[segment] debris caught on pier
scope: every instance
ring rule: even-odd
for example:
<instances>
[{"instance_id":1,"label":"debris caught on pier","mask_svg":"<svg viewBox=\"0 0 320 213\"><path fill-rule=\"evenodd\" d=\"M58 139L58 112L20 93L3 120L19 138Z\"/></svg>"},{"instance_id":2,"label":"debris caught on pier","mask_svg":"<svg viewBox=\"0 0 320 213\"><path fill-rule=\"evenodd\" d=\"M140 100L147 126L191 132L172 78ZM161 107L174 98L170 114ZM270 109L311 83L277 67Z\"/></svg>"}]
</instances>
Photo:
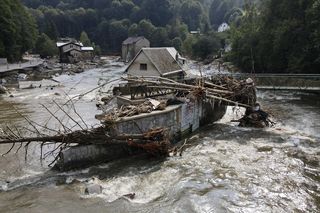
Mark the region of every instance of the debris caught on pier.
<instances>
[{"instance_id":1,"label":"debris caught on pier","mask_svg":"<svg viewBox=\"0 0 320 213\"><path fill-rule=\"evenodd\" d=\"M228 77L224 77L216 76L215 78L207 79L202 78L198 79L190 79L178 82L171 79L160 77L123 77L122 80L126 81L129 88L129 93L132 100L140 100L137 102L133 102L116 107L101 115L97 115L96 118L101 121L101 126L90 129L81 116L77 112L71 99L64 104L60 105L54 101L52 102L59 108L56 112L51 111L47 106L43 105L42 106L56 122L60 123L60 129L52 129L43 124L36 123L23 115L17 111L28 123L27 133L22 134L19 128L6 126L1 128L0 139L0 144L11 144L11 147L6 154L10 152L17 146L17 152L24 146L27 157L28 146L32 143L39 143L41 146L41 160L47 156L52 155L56 156L51 164L57 161L61 153L65 150L77 146L99 145L110 146L117 144L122 144L128 147L132 147L140 149L152 155L160 156L177 155L181 155L183 149L186 145L186 141L182 146L172 144L172 138L177 136L172 135L166 126L162 125L143 130L139 127L141 133L127 132L119 133L116 125L119 120L139 115L150 114L155 111L165 111L169 105L179 105L184 103L188 103L192 100L195 103L201 103L207 101L221 105L230 105L251 108L256 101L256 93L253 81L249 79L241 81ZM74 123L73 129L63 123L56 115L57 111L60 111ZM55 148L47 153L43 153L42 148L49 144L58 144ZM74 115L70 115L66 108L71 106ZM102 87L106 85L106 83L86 93L86 94ZM199 120L200 115L195 115Z\"/></svg>"},{"instance_id":2,"label":"debris caught on pier","mask_svg":"<svg viewBox=\"0 0 320 213\"><path fill-rule=\"evenodd\" d=\"M240 81L230 77L220 76L215 76L214 78L208 79L201 78L199 79L195 79L185 80L185 82L178 82L171 79L160 77L125 77L122 79L128 81L128 84L144 87L148 90L167 90L185 92L198 98L202 98L215 99L224 102L228 105L236 105L246 107L252 106L256 101L256 93L254 84L252 80L253 79L249 79Z\"/></svg>"},{"instance_id":3,"label":"debris caught on pier","mask_svg":"<svg viewBox=\"0 0 320 213\"><path fill-rule=\"evenodd\" d=\"M237 120L232 120L232 122L239 122L239 126L242 127L252 127L259 128L270 127L275 125L275 122L271 120L270 115L270 114L262 110L260 105L261 104L257 103L253 106L255 107L247 107L244 115L241 119Z\"/></svg>"}]
</instances>

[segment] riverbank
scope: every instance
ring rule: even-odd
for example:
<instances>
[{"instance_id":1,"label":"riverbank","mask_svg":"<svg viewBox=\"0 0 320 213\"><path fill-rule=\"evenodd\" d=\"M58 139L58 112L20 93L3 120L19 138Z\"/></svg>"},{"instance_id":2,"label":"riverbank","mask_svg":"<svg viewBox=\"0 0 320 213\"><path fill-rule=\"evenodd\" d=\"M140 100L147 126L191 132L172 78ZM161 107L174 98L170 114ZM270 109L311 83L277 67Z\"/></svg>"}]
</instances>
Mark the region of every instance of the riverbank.
<instances>
[{"instance_id":1,"label":"riverbank","mask_svg":"<svg viewBox=\"0 0 320 213\"><path fill-rule=\"evenodd\" d=\"M28 58L29 61L22 64L11 65L7 65L10 69L8 70L4 64L3 67L5 69L0 72L0 85L1 85L7 88L19 88L19 82L28 81L39 81L45 79L51 79L56 76L64 74L73 75L76 73L80 73L86 70L97 68L106 67L110 64L110 60L119 60L118 57L97 57L91 61L84 61L74 64L67 64L59 63L58 59L54 58L50 59Z\"/></svg>"}]
</instances>

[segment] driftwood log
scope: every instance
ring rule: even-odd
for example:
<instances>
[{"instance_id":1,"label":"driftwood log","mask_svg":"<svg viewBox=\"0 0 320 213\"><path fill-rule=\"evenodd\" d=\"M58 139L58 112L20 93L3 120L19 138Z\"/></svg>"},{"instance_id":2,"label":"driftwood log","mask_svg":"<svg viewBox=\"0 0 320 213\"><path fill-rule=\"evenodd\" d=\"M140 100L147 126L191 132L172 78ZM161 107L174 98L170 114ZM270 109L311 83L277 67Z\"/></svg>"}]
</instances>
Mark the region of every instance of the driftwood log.
<instances>
[{"instance_id":1,"label":"driftwood log","mask_svg":"<svg viewBox=\"0 0 320 213\"><path fill-rule=\"evenodd\" d=\"M200 79L192 82L184 83L178 82L171 79L167 79L162 77L150 76L152 77L125 77L121 79L128 81L129 84L135 84L146 85L147 88L168 89L176 91L189 92L194 94L199 97L212 99L219 100L223 102L227 105L233 105L245 107L251 107L256 101L256 94L255 87L253 83L248 83L245 81L239 81L229 77L223 77L219 78L222 86L212 82L219 81L215 79L210 82L204 79Z\"/></svg>"}]
</instances>

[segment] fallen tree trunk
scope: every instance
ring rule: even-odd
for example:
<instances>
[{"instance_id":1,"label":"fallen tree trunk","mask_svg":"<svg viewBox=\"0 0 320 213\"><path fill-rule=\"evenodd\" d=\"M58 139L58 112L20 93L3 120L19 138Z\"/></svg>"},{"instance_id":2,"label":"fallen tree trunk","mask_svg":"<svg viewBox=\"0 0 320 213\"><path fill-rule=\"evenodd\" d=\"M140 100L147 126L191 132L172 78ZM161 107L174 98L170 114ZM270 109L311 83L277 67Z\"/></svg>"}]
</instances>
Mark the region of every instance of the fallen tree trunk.
<instances>
[{"instance_id":1,"label":"fallen tree trunk","mask_svg":"<svg viewBox=\"0 0 320 213\"><path fill-rule=\"evenodd\" d=\"M73 144L83 145L92 144L100 144L123 143L127 143L128 140L133 141L149 141L157 141L154 139L162 139L166 136L164 134L165 129L160 128L155 130L151 130L143 134L126 134L111 136L108 135L104 127L100 127L90 130L80 130L67 134L63 134L51 136L46 136L18 138L12 138L0 139L0 144L25 143L36 142L43 143L43 142L47 143L52 142L56 143Z\"/></svg>"}]
</instances>

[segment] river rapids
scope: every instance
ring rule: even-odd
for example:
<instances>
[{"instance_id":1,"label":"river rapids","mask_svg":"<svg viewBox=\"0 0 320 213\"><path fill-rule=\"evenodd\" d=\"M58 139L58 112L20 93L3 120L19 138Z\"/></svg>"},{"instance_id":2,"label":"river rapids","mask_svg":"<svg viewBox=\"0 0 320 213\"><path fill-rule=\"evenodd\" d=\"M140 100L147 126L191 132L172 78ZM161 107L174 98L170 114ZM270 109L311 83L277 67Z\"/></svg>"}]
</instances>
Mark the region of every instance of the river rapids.
<instances>
[{"instance_id":1,"label":"river rapids","mask_svg":"<svg viewBox=\"0 0 320 213\"><path fill-rule=\"evenodd\" d=\"M229 107L223 119L216 123L207 126L190 136L189 145L181 156L158 159L142 156L120 160L86 169L62 173L49 170L48 165L53 157L40 162L39 145L30 146L26 161L24 149L0 157L0 212L162 212L301 212L320 212L320 101L319 94L310 94L290 92L258 91L258 97L262 107L273 114L277 122L275 127L267 129L241 128L230 122L230 120L239 118L243 110ZM123 72L123 65L112 61L108 68L90 70L76 75L63 75L53 78L61 84L54 87L50 85L39 88L12 91L14 98L0 97L0 125L13 125L22 126L27 125L24 119L16 113L15 108L35 121L45 121L49 115L39 104L44 104L54 111L53 99L60 103L66 100L66 93L72 97L87 91L106 81L119 77ZM76 108L88 125L93 126L98 124L94 117L99 111L96 107L96 95L102 91L97 91L84 96L75 103ZM83 192L87 183L94 183L102 186L102 193L88 195ZM8 145L0 145L0 153L4 153L11 147ZM136 194L133 200L124 195L130 193ZM52 128L59 124L52 123Z\"/></svg>"}]
</instances>

